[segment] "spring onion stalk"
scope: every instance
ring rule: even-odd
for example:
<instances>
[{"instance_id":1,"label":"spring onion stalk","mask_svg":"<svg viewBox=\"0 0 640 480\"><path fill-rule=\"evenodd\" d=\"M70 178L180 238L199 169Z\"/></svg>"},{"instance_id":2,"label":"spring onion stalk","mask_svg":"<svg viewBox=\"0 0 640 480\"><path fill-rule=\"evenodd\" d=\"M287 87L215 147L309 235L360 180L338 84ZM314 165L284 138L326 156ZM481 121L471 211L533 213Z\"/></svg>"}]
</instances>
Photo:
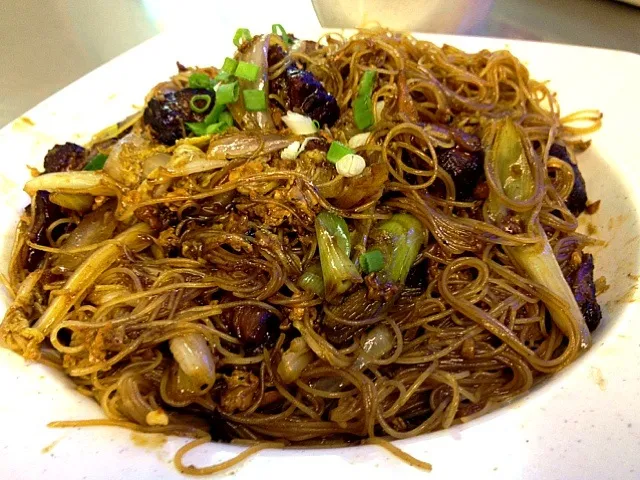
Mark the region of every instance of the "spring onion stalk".
<instances>
[{"instance_id":1,"label":"spring onion stalk","mask_svg":"<svg viewBox=\"0 0 640 480\"><path fill-rule=\"evenodd\" d=\"M350 259L351 242L347 225L343 218L329 212L323 211L316 218L315 225L320 257L322 273L324 282L325 298L330 301L348 290L353 283L360 283L362 279L356 267Z\"/></svg>"},{"instance_id":2,"label":"spring onion stalk","mask_svg":"<svg viewBox=\"0 0 640 480\"><path fill-rule=\"evenodd\" d=\"M373 70L366 70L362 76L358 89L357 95L352 104L355 125L361 130L364 130L372 126L375 122L375 117L372 99L372 95L375 84L376 76L376 72Z\"/></svg>"},{"instance_id":3,"label":"spring onion stalk","mask_svg":"<svg viewBox=\"0 0 640 480\"><path fill-rule=\"evenodd\" d=\"M424 228L419 220L409 214L403 214L394 215L374 228L371 234L372 243L382 254L384 258L384 267L379 274L383 281L387 281L404 284L410 269L415 261L425 239Z\"/></svg>"},{"instance_id":4,"label":"spring onion stalk","mask_svg":"<svg viewBox=\"0 0 640 480\"><path fill-rule=\"evenodd\" d=\"M72 194L87 194L95 196L116 196L117 189L112 180L105 174L101 171L71 171L67 172L54 172L41 175L30 180L25 184L24 191L31 196L35 195L38 191L42 191Z\"/></svg>"},{"instance_id":5,"label":"spring onion stalk","mask_svg":"<svg viewBox=\"0 0 640 480\"><path fill-rule=\"evenodd\" d=\"M305 271L299 278L297 283L299 287L305 291L311 292L320 297L324 297L324 282L322 274L321 264L315 263L308 267Z\"/></svg>"},{"instance_id":6,"label":"spring onion stalk","mask_svg":"<svg viewBox=\"0 0 640 480\"><path fill-rule=\"evenodd\" d=\"M313 361L314 355L302 337L297 337L291 341L290 347L284 352L277 368L278 375L286 385L296 381L306 366Z\"/></svg>"},{"instance_id":7,"label":"spring onion stalk","mask_svg":"<svg viewBox=\"0 0 640 480\"><path fill-rule=\"evenodd\" d=\"M496 122L487 140L485 170L491 189L490 197L485 207L487 216L496 222L511 209L525 224L529 223L536 204L527 207L536 193L532 169L525 154L520 134L510 118ZM504 246L505 250L512 260L532 279L547 288L556 298L545 303L554 321L566 336L570 336L573 332L577 332L579 344L584 348L590 345L590 334L581 311L569 286L566 281L548 240L538 221L533 224L533 234L538 235L540 239L539 243L520 246Z\"/></svg>"},{"instance_id":8,"label":"spring onion stalk","mask_svg":"<svg viewBox=\"0 0 640 480\"><path fill-rule=\"evenodd\" d=\"M153 231L146 223L138 223L116 236L114 241L96 250L78 267L67 281L61 291L50 303L48 307L36 323L34 327L46 336L50 334L55 325L62 320L75 303L80 301L89 288L94 284L95 280L107 270L112 264L120 259L122 255L122 249L126 247L133 252L144 250L151 243L147 236Z\"/></svg>"},{"instance_id":9,"label":"spring onion stalk","mask_svg":"<svg viewBox=\"0 0 640 480\"><path fill-rule=\"evenodd\" d=\"M211 349L205 338L200 333L191 333L173 338L169 342L169 346L173 356L182 371L200 386L211 385L215 382L215 363Z\"/></svg>"},{"instance_id":10,"label":"spring onion stalk","mask_svg":"<svg viewBox=\"0 0 640 480\"><path fill-rule=\"evenodd\" d=\"M83 170L91 171L102 170L107 159L108 155L101 153L99 153L92 157L89 161Z\"/></svg>"}]
</instances>

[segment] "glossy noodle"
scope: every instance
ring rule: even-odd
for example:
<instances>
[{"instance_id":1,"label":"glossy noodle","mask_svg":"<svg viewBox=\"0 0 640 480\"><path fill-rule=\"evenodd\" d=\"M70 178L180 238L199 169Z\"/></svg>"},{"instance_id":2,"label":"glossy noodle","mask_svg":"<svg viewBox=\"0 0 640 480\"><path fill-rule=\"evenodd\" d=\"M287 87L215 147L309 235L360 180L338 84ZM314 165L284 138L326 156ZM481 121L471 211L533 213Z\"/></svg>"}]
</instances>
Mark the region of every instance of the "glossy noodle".
<instances>
[{"instance_id":1,"label":"glossy noodle","mask_svg":"<svg viewBox=\"0 0 640 480\"><path fill-rule=\"evenodd\" d=\"M52 426L109 425L196 438L176 454L176 466L186 474L213 474L264 448L377 444L421 469L431 466L402 452L388 441L429 433L471 420L526 393L538 380L567 366L590 344L590 332L601 319L593 285L593 259L582 250L595 241L575 231L587 197L575 156L589 146L582 137L599 129L602 114L587 110L562 117L556 96L508 51L468 53L383 29L363 30L348 38L329 33L316 43L281 34L237 36L238 50L221 68L180 68L178 73L149 92L144 111L102 132L86 147L59 144L45 158L45 172L24 186L32 201L20 220L6 283L14 298L0 330L5 347L61 370L74 381L79 391L102 405L106 419L53 422ZM250 445L238 458L213 467L194 467L184 459L189 450L212 440Z\"/></svg>"}]
</instances>

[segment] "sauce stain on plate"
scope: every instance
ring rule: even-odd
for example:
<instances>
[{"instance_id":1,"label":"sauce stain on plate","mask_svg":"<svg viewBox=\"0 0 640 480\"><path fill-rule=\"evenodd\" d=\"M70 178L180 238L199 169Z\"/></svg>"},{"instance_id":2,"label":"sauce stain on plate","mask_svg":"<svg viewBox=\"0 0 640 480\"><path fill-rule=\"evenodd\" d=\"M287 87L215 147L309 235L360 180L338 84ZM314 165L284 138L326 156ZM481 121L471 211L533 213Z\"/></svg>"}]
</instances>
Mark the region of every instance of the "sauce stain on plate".
<instances>
[{"instance_id":1,"label":"sauce stain on plate","mask_svg":"<svg viewBox=\"0 0 640 480\"><path fill-rule=\"evenodd\" d=\"M164 446L167 442L167 436L163 434L150 434L135 432L131 432L131 439L135 445L141 447L151 449L160 448Z\"/></svg>"},{"instance_id":2,"label":"sauce stain on plate","mask_svg":"<svg viewBox=\"0 0 640 480\"><path fill-rule=\"evenodd\" d=\"M41 453L43 454L47 454L65 437L60 437L52 442L46 446L42 448Z\"/></svg>"},{"instance_id":3,"label":"sauce stain on plate","mask_svg":"<svg viewBox=\"0 0 640 480\"><path fill-rule=\"evenodd\" d=\"M600 369L596 367L591 367L590 374L591 379L597 384L600 389L600 390L605 391L607 383Z\"/></svg>"}]
</instances>

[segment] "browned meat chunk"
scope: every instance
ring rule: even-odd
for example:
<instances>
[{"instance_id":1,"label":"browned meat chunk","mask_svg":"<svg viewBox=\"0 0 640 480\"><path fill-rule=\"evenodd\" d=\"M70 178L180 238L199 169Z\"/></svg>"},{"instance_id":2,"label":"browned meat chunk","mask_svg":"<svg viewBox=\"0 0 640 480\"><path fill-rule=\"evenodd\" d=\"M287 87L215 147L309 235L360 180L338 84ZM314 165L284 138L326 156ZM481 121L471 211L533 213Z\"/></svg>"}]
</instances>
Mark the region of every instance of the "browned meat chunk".
<instances>
[{"instance_id":1,"label":"browned meat chunk","mask_svg":"<svg viewBox=\"0 0 640 480\"><path fill-rule=\"evenodd\" d=\"M582 213L586 207L587 199L586 184L577 164L573 163L566 147L558 144L553 144L550 149L549 155L557 158L571 165L574 173L574 185L566 201L566 204L570 211L576 216Z\"/></svg>"},{"instance_id":2,"label":"browned meat chunk","mask_svg":"<svg viewBox=\"0 0 640 480\"><path fill-rule=\"evenodd\" d=\"M281 75L270 82L270 91L280 96L285 102L287 109L310 117L323 125L333 126L339 118L340 110L336 99L328 92L317 78L310 72L290 64ZM278 45L269 48L269 64L273 65L280 61L284 58L284 53Z\"/></svg>"},{"instance_id":3,"label":"browned meat chunk","mask_svg":"<svg viewBox=\"0 0 640 480\"><path fill-rule=\"evenodd\" d=\"M213 107L215 102L215 92L201 88L187 88L174 92L165 93L162 97L154 98L149 101L144 112L144 122L151 127L152 135L160 142L167 145L173 145L178 139L186 137L189 133L185 123L190 122L202 122ZM211 97L211 102L203 112L197 113L191 109L190 102L195 95L207 95ZM205 100L197 100L201 102L205 105Z\"/></svg>"},{"instance_id":4,"label":"browned meat chunk","mask_svg":"<svg viewBox=\"0 0 640 480\"><path fill-rule=\"evenodd\" d=\"M87 156L84 148L71 142L68 142L62 145L58 144L49 150L44 159L44 167L45 173L71 171L75 171L83 169L87 162Z\"/></svg>"},{"instance_id":5,"label":"browned meat chunk","mask_svg":"<svg viewBox=\"0 0 640 480\"><path fill-rule=\"evenodd\" d=\"M461 200L467 200L471 198L475 189L484 173L484 155L482 150L472 151L468 151L458 145L447 149L439 148L436 152L439 165L442 168L451 176L456 188L456 199Z\"/></svg>"},{"instance_id":6,"label":"browned meat chunk","mask_svg":"<svg viewBox=\"0 0 640 480\"><path fill-rule=\"evenodd\" d=\"M223 376L226 386L221 396L220 406L221 410L227 413L233 413L237 411L241 412L247 410L252 404L258 392L260 384L258 377L251 373L239 370L234 370L230 376Z\"/></svg>"},{"instance_id":7,"label":"browned meat chunk","mask_svg":"<svg viewBox=\"0 0 640 480\"><path fill-rule=\"evenodd\" d=\"M278 318L270 312L260 307L248 305L225 309L223 315L223 320L229 332L235 336L244 344L249 346L258 347L263 345L272 337L278 326ZM226 301L229 302L241 300L229 295Z\"/></svg>"},{"instance_id":8,"label":"browned meat chunk","mask_svg":"<svg viewBox=\"0 0 640 480\"><path fill-rule=\"evenodd\" d=\"M29 232L29 240L37 245L49 246L49 244L46 233L49 226L56 220L64 216L61 208L49 200L49 193L44 191L38 191L34 197L35 209L35 217ZM44 252L29 247L27 251L27 256L25 265L28 271L33 271L38 267L44 256ZM52 235L54 240L64 232L54 228Z\"/></svg>"},{"instance_id":9,"label":"browned meat chunk","mask_svg":"<svg viewBox=\"0 0 640 480\"><path fill-rule=\"evenodd\" d=\"M596 293L594 280L593 276L594 264L592 255L583 253L580 265L567 275L567 281L573 292L577 302L580 307L587 325L590 331L596 330L601 320L602 316L601 310L596 298Z\"/></svg>"}]
</instances>

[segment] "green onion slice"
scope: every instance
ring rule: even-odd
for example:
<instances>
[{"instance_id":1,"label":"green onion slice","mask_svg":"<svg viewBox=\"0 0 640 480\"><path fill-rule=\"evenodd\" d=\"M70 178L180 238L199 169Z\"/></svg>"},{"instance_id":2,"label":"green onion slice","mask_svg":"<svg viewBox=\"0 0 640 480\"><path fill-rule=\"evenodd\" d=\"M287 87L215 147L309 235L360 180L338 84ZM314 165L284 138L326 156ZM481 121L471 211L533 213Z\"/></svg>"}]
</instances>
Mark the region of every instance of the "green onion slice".
<instances>
[{"instance_id":1,"label":"green onion slice","mask_svg":"<svg viewBox=\"0 0 640 480\"><path fill-rule=\"evenodd\" d=\"M220 85L217 90L216 100L216 104L225 105L237 101L239 94L239 87L238 82L233 82L229 83Z\"/></svg>"},{"instance_id":2,"label":"green onion slice","mask_svg":"<svg viewBox=\"0 0 640 480\"><path fill-rule=\"evenodd\" d=\"M202 88L206 89L213 90L213 82L211 78L207 75L199 72L194 72L189 77L189 88Z\"/></svg>"},{"instance_id":3,"label":"green onion slice","mask_svg":"<svg viewBox=\"0 0 640 480\"><path fill-rule=\"evenodd\" d=\"M84 168L84 170L92 171L101 170L104 168L104 165L108 157L108 155L101 153L99 153L92 157Z\"/></svg>"},{"instance_id":4,"label":"green onion slice","mask_svg":"<svg viewBox=\"0 0 640 480\"><path fill-rule=\"evenodd\" d=\"M237 65L235 72L236 77L252 82L258 78L260 67L253 63L248 62L240 61Z\"/></svg>"},{"instance_id":5,"label":"green onion slice","mask_svg":"<svg viewBox=\"0 0 640 480\"><path fill-rule=\"evenodd\" d=\"M251 40L251 36L250 31L246 28L238 28L234 36L233 41L233 42L236 47L239 47L243 42Z\"/></svg>"},{"instance_id":6,"label":"green onion slice","mask_svg":"<svg viewBox=\"0 0 640 480\"><path fill-rule=\"evenodd\" d=\"M204 94L197 94L192 97L189 103L192 111L196 113L202 113L209 109L211 105L212 99L210 95ZM198 105L198 104L204 101L204 104Z\"/></svg>"},{"instance_id":7,"label":"green onion slice","mask_svg":"<svg viewBox=\"0 0 640 480\"><path fill-rule=\"evenodd\" d=\"M282 25L280 24L273 24L272 27L272 33L275 34L279 34L282 38L283 41L288 45L292 44L293 42Z\"/></svg>"},{"instance_id":8,"label":"green onion slice","mask_svg":"<svg viewBox=\"0 0 640 480\"><path fill-rule=\"evenodd\" d=\"M372 100L373 89L375 84L376 75L376 71L372 70L367 70L363 74L359 84L358 93L352 104L355 124L360 130L364 130L372 126L375 122L375 118Z\"/></svg>"},{"instance_id":9,"label":"green onion slice","mask_svg":"<svg viewBox=\"0 0 640 480\"><path fill-rule=\"evenodd\" d=\"M379 249L373 249L369 251L360 255L359 259L362 270L366 273L371 273L380 271L384 266L384 257L382 253Z\"/></svg>"},{"instance_id":10,"label":"green onion slice","mask_svg":"<svg viewBox=\"0 0 640 480\"><path fill-rule=\"evenodd\" d=\"M345 155L355 153L351 149L340 142L334 140L330 145L329 149L327 153L327 160L332 163L335 163L345 156Z\"/></svg>"},{"instance_id":11,"label":"green onion slice","mask_svg":"<svg viewBox=\"0 0 640 480\"><path fill-rule=\"evenodd\" d=\"M230 75L233 75L237 67L238 63L238 61L232 58L228 57L225 58L225 59L221 70L226 73Z\"/></svg>"}]
</instances>

